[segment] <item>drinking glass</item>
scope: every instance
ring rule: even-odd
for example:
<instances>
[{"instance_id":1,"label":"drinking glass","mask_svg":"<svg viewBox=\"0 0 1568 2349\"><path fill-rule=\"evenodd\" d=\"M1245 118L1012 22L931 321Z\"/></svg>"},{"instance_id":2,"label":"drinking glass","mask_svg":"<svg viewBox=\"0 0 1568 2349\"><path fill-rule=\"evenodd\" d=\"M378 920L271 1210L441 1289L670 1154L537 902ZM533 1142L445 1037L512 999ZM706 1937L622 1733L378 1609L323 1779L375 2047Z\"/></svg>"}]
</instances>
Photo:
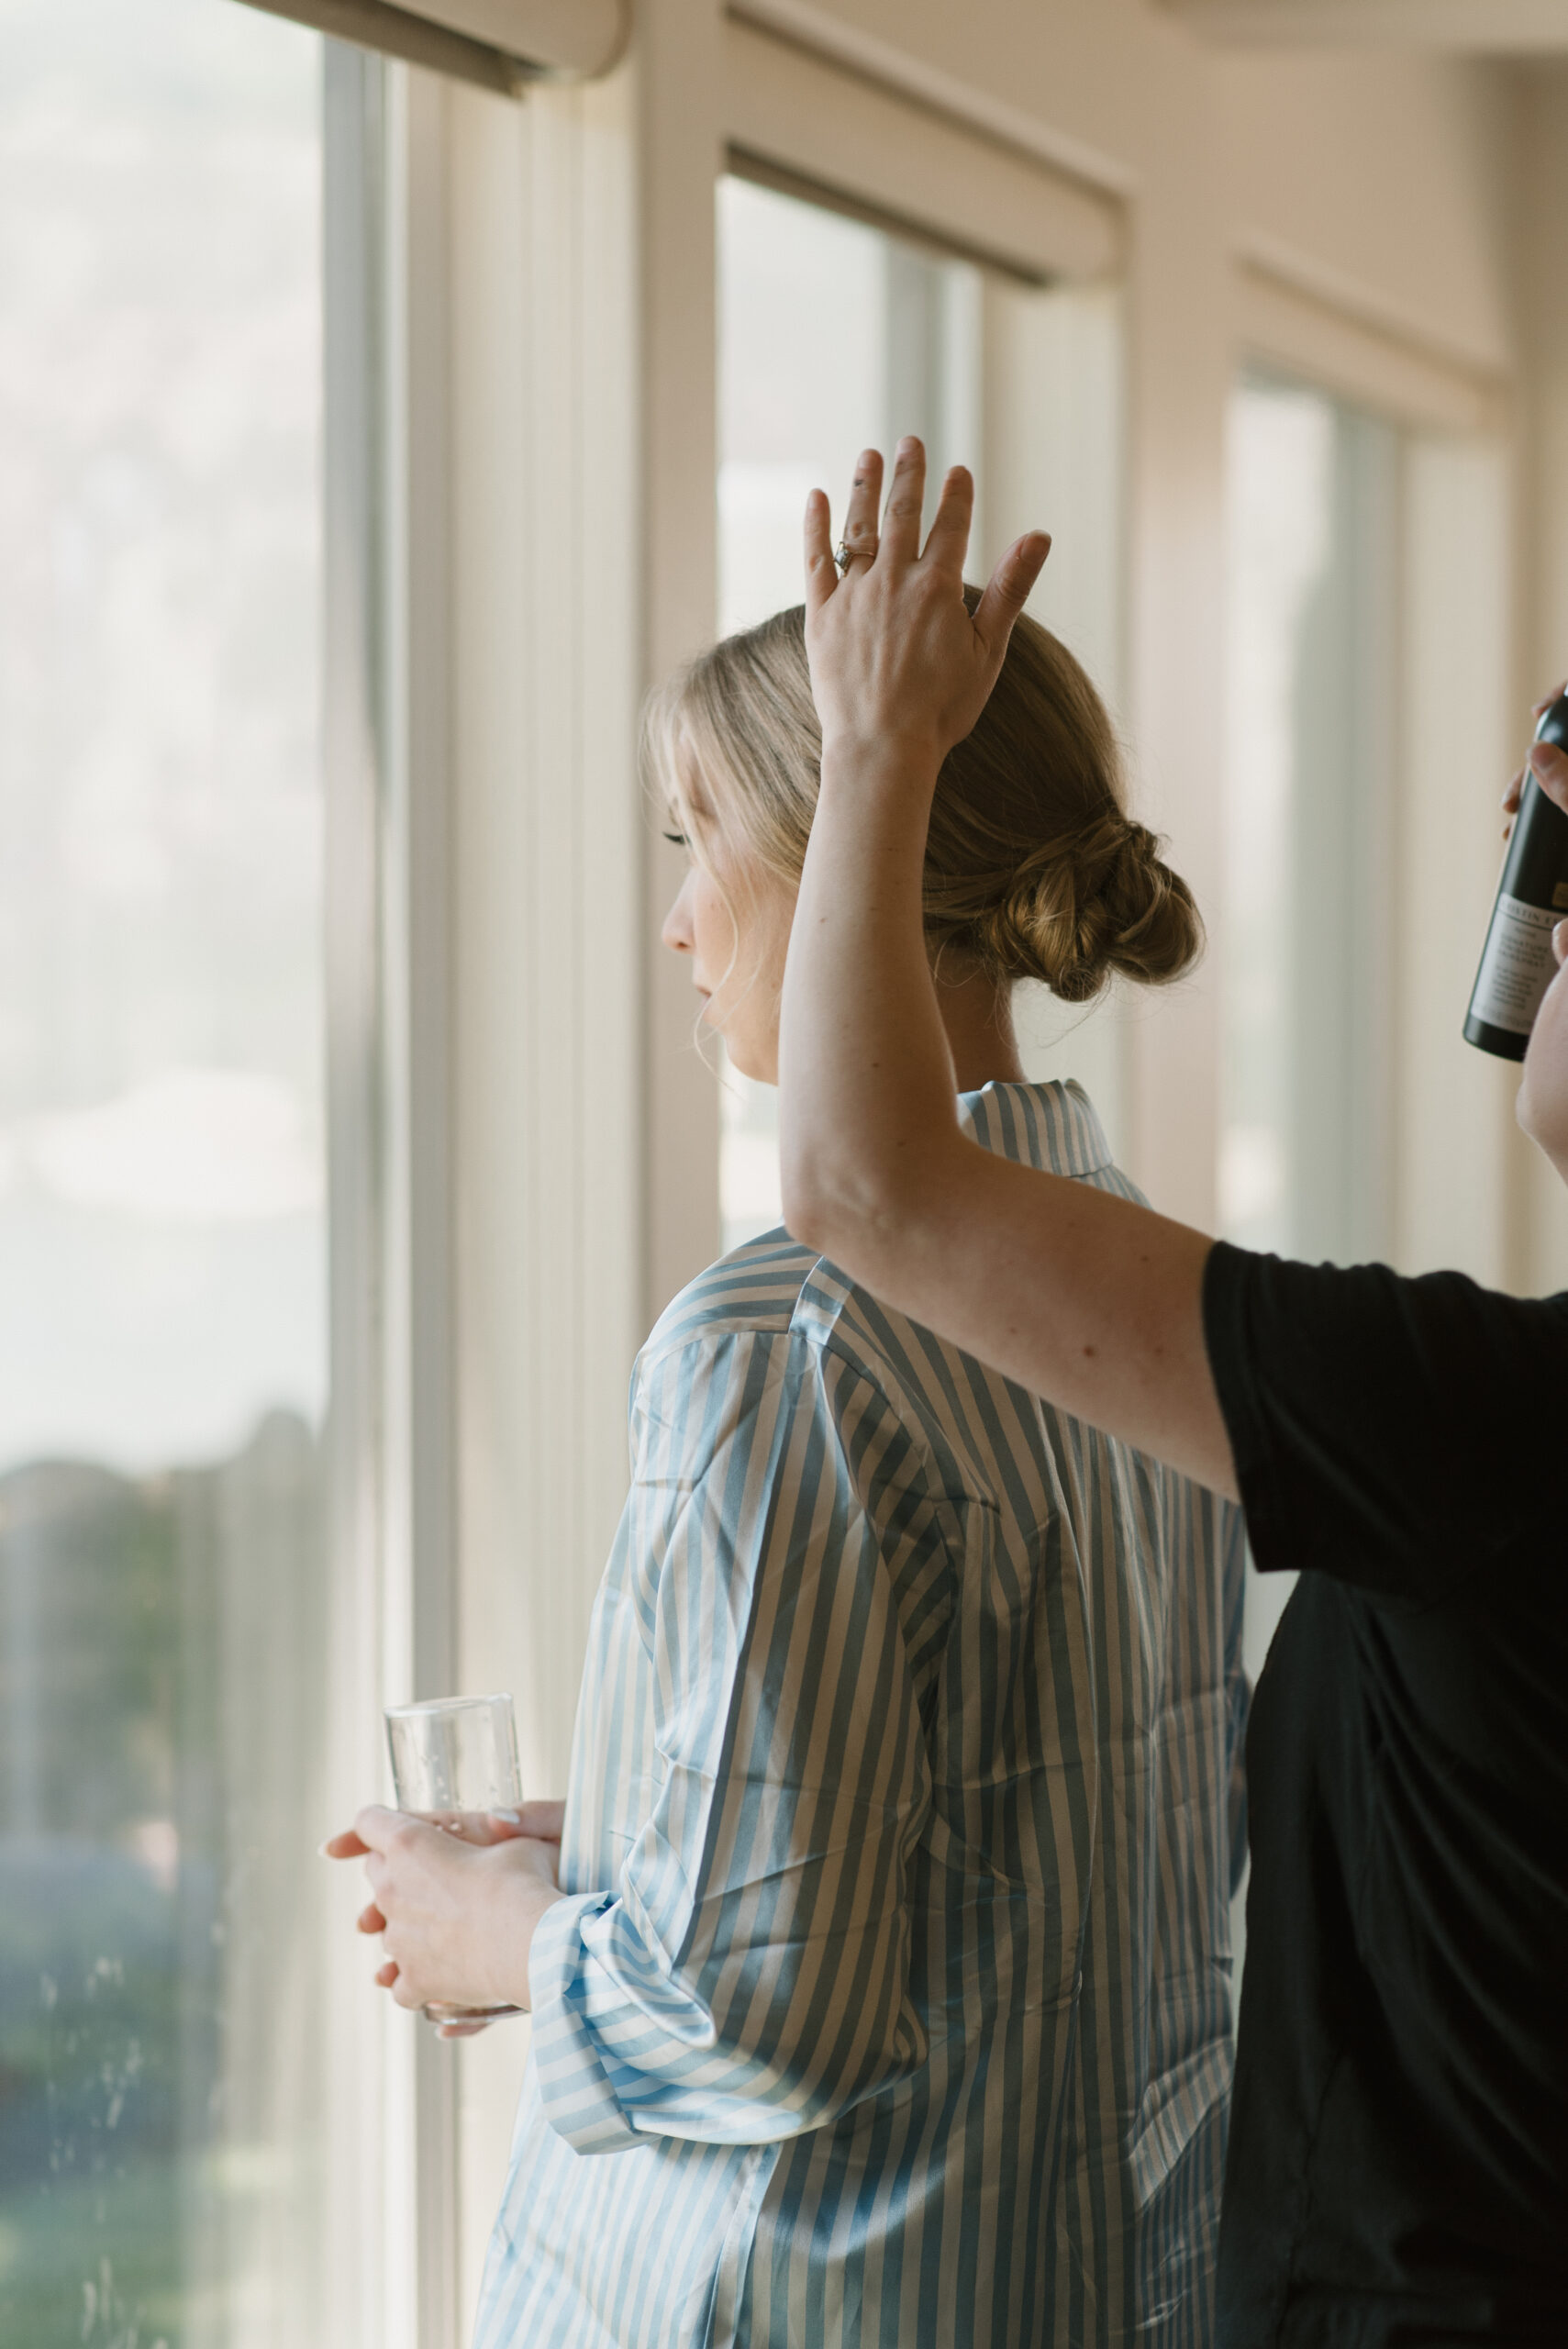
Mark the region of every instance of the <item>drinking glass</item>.
<instances>
[{"instance_id":1,"label":"drinking glass","mask_svg":"<svg viewBox=\"0 0 1568 2349\"><path fill-rule=\"evenodd\" d=\"M386 1709L385 1719L397 1809L449 1824L449 1814L517 1809L522 1798L513 1700L507 1693L423 1702ZM514 2004L473 2008L430 2000L422 2009L427 2019L437 2024L492 2019L523 2011Z\"/></svg>"}]
</instances>

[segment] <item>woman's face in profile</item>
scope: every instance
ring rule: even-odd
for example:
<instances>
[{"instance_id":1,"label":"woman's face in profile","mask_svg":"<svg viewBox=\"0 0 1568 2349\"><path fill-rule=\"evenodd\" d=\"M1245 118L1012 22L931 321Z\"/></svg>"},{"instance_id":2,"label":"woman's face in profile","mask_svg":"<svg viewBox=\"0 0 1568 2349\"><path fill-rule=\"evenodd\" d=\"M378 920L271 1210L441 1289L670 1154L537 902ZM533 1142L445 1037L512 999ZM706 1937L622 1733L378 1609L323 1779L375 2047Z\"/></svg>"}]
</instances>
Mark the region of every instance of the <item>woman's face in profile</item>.
<instances>
[{"instance_id":1,"label":"woman's face in profile","mask_svg":"<svg viewBox=\"0 0 1568 2349\"><path fill-rule=\"evenodd\" d=\"M770 1084L777 1083L779 1006L795 892L749 857L737 854L722 841L710 812L695 803L684 813L685 823L702 825L706 863L693 859L662 930L663 945L689 959L692 982L703 1000L702 1021L723 1036L731 1063L744 1074Z\"/></svg>"}]
</instances>

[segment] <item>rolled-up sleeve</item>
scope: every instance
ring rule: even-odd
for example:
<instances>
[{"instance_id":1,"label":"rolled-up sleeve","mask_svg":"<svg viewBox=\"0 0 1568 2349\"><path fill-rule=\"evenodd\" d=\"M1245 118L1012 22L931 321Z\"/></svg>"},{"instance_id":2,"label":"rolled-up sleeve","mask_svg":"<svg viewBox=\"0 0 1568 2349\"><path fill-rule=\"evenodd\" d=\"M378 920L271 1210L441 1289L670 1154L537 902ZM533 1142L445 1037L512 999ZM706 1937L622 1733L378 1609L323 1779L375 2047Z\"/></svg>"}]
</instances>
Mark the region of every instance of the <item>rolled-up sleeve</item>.
<instances>
[{"instance_id":1,"label":"rolled-up sleeve","mask_svg":"<svg viewBox=\"0 0 1568 2349\"><path fill-rule=\"evenodd\" d=\"M763 2143L819 2126L925 2060L924 2032L909 1995L908 1870L930 1805L929 1776L917 1695L889 1576L888 1543L906 1552L920 1503L909 1487L897 1418L862 1374L795 1334L745 1331L676 1344L640 1369L633 1412L634 1483L619 1540L615 1603L631 1609L651 1667L655 1776L648 1817L610 1889L562 1900L539 1925L530 1958L537 2081L551 2125L580 2153L621 2150L657 2136Z\"/></svg>"}]
</instances>

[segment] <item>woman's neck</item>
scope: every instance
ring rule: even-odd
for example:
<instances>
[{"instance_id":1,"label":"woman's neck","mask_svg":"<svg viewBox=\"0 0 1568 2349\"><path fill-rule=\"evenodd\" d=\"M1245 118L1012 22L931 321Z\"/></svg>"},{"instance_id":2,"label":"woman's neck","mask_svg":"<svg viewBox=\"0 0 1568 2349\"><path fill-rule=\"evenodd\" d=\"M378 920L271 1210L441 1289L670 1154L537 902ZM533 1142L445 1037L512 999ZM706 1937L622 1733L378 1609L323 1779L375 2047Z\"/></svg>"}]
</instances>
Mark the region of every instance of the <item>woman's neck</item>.
<instances>
[{"instance_id":1,"label":"woman's neck","mask_svg":"<svg viewBox=\"0 0 1568 2349\"><path fill-rule=\"evenodd\" d=\"M1024 1082L1026 1075L1019 1059L1011 1010L1011 990L973 969L962 976L948 977L939 965L934 974L939 1006L953 1063L957 1091L973 1091L991 1082Z\"/></svg>"}]
</instances>

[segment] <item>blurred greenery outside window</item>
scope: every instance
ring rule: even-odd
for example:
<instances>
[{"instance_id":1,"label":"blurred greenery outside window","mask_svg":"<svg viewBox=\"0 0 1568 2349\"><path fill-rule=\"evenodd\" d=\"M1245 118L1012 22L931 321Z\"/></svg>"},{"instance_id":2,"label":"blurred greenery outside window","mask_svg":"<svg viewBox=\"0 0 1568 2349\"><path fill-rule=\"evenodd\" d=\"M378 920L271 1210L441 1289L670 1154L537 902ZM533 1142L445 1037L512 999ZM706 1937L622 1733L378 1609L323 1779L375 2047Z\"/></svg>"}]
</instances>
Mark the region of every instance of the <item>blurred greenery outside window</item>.
<instances>
[{"instance_id":1,"label":"blurred greenery outside window","mask_svg":"<svg viewBox=\"0 0 1568 2349\"><path fill-rule=\"evenodd\" d=\"M0 875L0 2339L19 2348L204 2349L310 2340L323 2246L317 1926L308 1854L318 1826L327 1608L320 1439L327 1400L321 748L322 43L316 34L224 0L6 0L0 10L0 780L6 847Z\"/></svg>"}]
</instances>

